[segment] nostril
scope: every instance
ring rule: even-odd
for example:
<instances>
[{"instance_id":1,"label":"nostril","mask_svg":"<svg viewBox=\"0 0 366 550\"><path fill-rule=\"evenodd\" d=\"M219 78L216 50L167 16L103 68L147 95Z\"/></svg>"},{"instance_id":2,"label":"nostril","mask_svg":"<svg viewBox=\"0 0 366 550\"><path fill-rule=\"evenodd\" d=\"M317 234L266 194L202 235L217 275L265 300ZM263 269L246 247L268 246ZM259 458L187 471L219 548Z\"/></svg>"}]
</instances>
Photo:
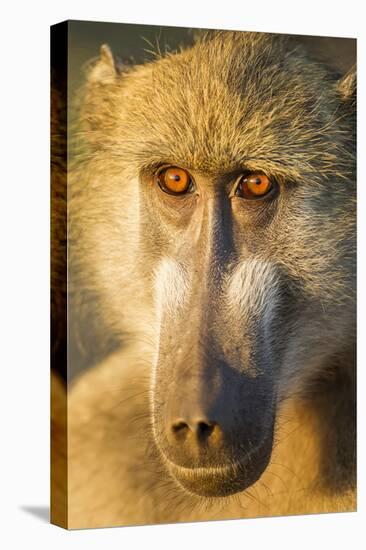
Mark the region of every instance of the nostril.
<instances>
[{"instance_id":1,"label":"nostril","mask_svg":"<svg viewBox=\"0 0 366 550\"><path fill-rule=\"evenodd\" d=\"M191 438L190 437L194 434L197 439L201 441L204 441L208 439L214 431L216 424L215 422L207 421L204 420L188 422L180 419L171 424L171 431L176 440L186 440L187 437Z\"/></svg>"},{"instance_id":2,"label":"nostril","mask_svg":"<svg viewBox=\"0 0 366 550\"><path fill-rule=\"evenodd\" d=\"M182 421L178 421L174 423L173 423L171 428L174 434L181 434L186 432L189 428L188 424L186 422Z\"/></svg>"},{"instance_id":3,"label":"nostril","mask_svg":"<svg viewBox=\"0 0 366 550\"><path fill-rule=\"evenodd\" d=\"M215 426L215 423L211 422L199 421L197 424L197 435L203 438L207 438L211 435L214 430Z\"/></svg>"}]
</instances>

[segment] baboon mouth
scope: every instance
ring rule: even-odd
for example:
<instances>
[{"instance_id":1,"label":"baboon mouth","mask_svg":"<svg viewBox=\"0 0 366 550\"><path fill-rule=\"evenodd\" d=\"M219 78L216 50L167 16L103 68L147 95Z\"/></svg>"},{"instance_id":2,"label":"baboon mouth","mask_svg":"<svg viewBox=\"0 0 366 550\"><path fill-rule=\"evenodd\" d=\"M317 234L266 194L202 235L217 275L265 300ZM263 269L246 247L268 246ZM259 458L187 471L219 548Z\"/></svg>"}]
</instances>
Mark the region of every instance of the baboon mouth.
<instances>
[{"instance_id":1,"label":"baboon mouth","mask_svg":"<svg viewBox=\"0 0 366 550\"><path fill-rule=\"evenodd\" d=\"M225 497L243 491L255 483L261 476L268 464L271 453L271 445L262 447L248 460L235 462L226 466L218 467L208 467L188 468L179 466L169 460L167 465L170 473L182 488L189 493L203 497Z\"/></svg>"}]
</instances>

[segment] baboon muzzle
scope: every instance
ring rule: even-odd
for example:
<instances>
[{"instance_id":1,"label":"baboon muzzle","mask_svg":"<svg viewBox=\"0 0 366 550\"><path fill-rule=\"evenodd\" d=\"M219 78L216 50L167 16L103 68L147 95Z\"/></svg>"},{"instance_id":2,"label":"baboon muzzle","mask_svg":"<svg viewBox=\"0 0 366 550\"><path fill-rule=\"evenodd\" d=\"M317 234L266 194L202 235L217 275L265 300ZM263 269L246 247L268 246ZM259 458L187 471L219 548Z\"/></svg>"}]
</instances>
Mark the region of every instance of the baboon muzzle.
<instances>
[{"instance_id":1,"label":"baboon muzzle","mask_svg":"<svg viewBox=\"0 0 366 550\"><path fill-rule=\"evenodd\" d=\"M185 490L203 496L222 496L232 494L245 489L256 481L267 466L271 453L274 422L271 397L273 393L269 382L262 377L250 377L227 364L219 361L215 363L211 360L208 365L204 363L179 366L169 384L164 384L163 392L156 396L155 417L157 444L164 458L169 471Z\"/></svg>"}]
</instances>

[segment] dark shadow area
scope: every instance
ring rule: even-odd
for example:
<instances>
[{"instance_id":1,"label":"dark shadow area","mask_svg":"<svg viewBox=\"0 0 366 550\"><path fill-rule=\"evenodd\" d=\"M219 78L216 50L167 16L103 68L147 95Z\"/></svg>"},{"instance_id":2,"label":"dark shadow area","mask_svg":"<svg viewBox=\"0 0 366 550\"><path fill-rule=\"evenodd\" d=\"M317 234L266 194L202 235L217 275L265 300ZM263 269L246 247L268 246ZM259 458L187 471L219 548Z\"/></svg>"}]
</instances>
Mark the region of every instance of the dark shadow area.
<instances>
[{"instance_id":1,"label":"dark shadow area","mask_svg":"<svg viewBox=\"0 0 366 550\"><path fill-rule=\"evenodd\" d=\"M49 523L50 521L50 511L49 506L21 506L20 508L21 510L34 516L41 520L41 521Z\"/></svg>"}]
</instances>

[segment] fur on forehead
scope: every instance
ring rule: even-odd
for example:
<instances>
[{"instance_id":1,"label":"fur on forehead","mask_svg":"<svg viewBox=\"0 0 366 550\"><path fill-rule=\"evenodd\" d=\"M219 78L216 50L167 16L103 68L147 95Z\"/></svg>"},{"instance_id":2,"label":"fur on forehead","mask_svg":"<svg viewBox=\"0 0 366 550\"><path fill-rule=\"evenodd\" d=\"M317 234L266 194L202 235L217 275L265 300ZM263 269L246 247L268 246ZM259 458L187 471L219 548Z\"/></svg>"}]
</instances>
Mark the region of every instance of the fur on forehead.
<instances>
[{"instance_id":1,"label":"fur on forehead","mask_svg":"<svg viewBox=\"0 0 366 550\"><path fill-rule=\"evenodd\" d=\"M164 163L178 163L188 168L215 172L236 169L249 164L251 168L261 168L277 174L298 179L312 172L324 176L347 172L347 147L341 122L340 98L333 74L320 65L305 58L300 51L289 50L283 37L258 33L232 32L223 31L202 39L194 46L175 54L169 54L153 62L124 71L116 70L111 57L104 48L100 61L91 70L86 89L83 116L85 132L90 141L98 143L98 150L104 146L116 158L128 158L130 162L142 166ZM314 145L319 152L314 160Z\"/></svg>"}]
</instances>

